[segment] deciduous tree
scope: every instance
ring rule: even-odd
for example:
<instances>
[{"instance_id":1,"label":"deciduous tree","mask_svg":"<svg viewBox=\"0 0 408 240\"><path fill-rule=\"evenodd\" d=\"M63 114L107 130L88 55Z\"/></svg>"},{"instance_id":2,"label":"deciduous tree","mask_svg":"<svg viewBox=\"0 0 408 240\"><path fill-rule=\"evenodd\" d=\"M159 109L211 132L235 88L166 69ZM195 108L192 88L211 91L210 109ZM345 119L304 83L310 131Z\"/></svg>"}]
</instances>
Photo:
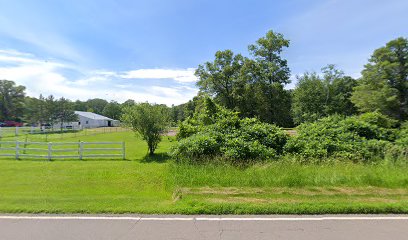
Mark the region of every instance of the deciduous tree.
<instances>
[{"instance_id":1,"label":"deciduous tree","mask_svg":"<svg viewBox=\"0 0 408 240\"><path fill-rule=\"evenodd\" d=\"M20 120L23 114L24 109L25 95L25 86L16 85L15 82L7 80L0 80L0 120Z\"/></svg>"},{"instance_id":2,"label":"deciduous tree","mask_svg":"<svg viewBox=\"0 0 408 240\"><path fill-rule=\"evenodd\" d=\"M383 113L401 120L408 120L408 39L402 37L388 42L385 46L375 50L368 63L362 72L362 77L352 96L353 102L361 112L379 111Z\"/></svg>"},{"instance_id":3,"label":"deciduous tree","mask_svg":"<svg viewBox=\"0 0 408 240\"><path fill-rule=\"evenodd\" d=\"M105 116L116 120L121 118L122 113L122 109L121 105L117 102L116 101L112 101L108 103L103 110L102 114Z\"/></svg>"},{"instance_id":4,"label":"deciduous tree","mask_svg":"<svg viewBox=\"0 0 408 240\"><path fill-rule=\"evenodd\" d=\"M215 98L218 102L230 109L234 109L236 105L236 102L234 94L234 88L235 88L239 78L240 70L242 66L244 58L239 54L235 55L231 50L227 50L223 51L217 51L215 55L215 60L212 62L207 62L203 65L199 65L195 73L195 75L200 79L197 83L201 91L209 94Z\"/></svg>"},{"instance_id":5,"label":"deciduous tree","mask_svg":"<svg viewBox=\"0 0 408 240\"><path fill-rule=\"evenodd\" d=\"M143 140L147 141L149 154L152 156L162 138L162 135L166 130L170 123L168 108L163 107L162 105L153 104L147 103L139 103L132 106L128 106L123 109L122 121L126 126L130 127L133 131L141 136Z\"/></svg>"}]
</instances>

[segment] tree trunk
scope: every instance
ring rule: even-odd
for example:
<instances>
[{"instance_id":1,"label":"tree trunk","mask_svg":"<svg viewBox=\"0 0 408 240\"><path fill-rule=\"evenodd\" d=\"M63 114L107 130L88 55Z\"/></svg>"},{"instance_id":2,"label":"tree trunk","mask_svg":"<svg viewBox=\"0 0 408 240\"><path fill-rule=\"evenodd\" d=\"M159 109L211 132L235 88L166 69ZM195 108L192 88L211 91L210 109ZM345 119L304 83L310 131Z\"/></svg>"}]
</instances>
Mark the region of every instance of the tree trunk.
<instances>
[{"instance_id":1,"label":"tree trunk","mask_svg":"<svg viewBox=\"0 0 408 240\"><path fill-rule=\"evenodd\" d=\"M154 151L153 146L149 145L149 154L150 156L154 155Z\"/></svg>"}]
</instances>

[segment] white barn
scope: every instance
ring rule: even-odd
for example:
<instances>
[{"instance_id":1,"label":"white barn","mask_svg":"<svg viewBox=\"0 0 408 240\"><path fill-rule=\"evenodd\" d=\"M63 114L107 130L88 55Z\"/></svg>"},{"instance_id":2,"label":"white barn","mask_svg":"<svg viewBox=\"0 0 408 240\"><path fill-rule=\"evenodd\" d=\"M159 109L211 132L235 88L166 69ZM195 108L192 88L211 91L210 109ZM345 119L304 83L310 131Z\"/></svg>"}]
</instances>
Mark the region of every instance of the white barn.
<instances>
[{"instance_id":1,"label":"white barn","mask_svg":"<svg viewBox=\"0 0 408 240\"><path fill-rule=\"evenodd\" d=\"M97 114L90 112L74 111L76 112L74 113L78 115L78 123L77 123L80 128L89 128L108 127L115 127L119 126L119 121Z\"/></svg>"}]
</instances>

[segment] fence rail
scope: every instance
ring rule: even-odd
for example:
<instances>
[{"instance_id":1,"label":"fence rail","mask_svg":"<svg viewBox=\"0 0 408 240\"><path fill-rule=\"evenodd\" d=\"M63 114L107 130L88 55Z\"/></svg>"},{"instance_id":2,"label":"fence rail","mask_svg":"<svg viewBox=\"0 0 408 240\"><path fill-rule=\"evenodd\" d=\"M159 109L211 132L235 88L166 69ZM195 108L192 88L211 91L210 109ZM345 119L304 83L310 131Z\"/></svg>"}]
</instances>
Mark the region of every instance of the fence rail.
<instances>
[{"instance_id":1,"label":"fence rail","mask_svg":"<svg viewBox=\"0 0 408 240\"><path fill-rule=\"evenodd\" d=\"M88 158L117 158L126 159L126 149L125 142L33 142L11 141L0 141L0 157L15 157L15 159L30 158L42 158L50 160L55 159L78 159L82 160Z\"/></svg>"},{"instance_id":2,"label":"fence rail","mask_svg":"<svg viewBox=\"0 0 408 240\"><path fill-rule=\"evenodd\" d=\"M6 138L31 135L44 136L46 139L50 135L58 134L60 138L64 135L71 137L83 136L100 134L105 133L121 132L128 131L128 129L120 127L110 127L88 128L84 128L76 127L68 129L66 128L60 129L62 128L51 128L29 127L0 127L0 138Z\"/></svg>"}]
</instances>

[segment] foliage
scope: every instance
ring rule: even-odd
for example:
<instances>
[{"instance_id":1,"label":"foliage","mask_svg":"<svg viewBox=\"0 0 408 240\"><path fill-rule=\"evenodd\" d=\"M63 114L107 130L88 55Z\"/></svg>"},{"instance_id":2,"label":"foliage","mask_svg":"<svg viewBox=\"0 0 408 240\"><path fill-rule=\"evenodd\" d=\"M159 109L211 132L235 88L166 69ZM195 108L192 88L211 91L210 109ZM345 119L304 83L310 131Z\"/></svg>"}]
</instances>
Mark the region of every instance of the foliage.
<instances>
[{"instance_id":1,"label":"foliage","mask_svg":"<svg viewBox=\"0 0 408 240\"><path fill-rule=\"evenodd\" d=\"M87 109L86 111L91 112L98 114L103 114L103 111L106 106L108 103L108 101L98 98L94 98L96 99L90 99L86 101L86 105Z\"/></svg>"},{"instance_id":2,"label":"foliage","mask_svg":"<svg viewBox=\"0 0 408 240\"><path fill-rule=\"evenodd\" d=\"M62 97L56 101L56 106L54 114L56 120L60 123L61 129L63 128L63 123L78 121L78 117L75 113L74 111L74 107L71 101Z\"/></svg>"},{"instance_id":3,"label":"foliage","mask_svg":"<svg viewBox=\"0 0 408 240\"><path fill-rule=\"evenodd\" d=\"M239 73L243 63L243 57L239 54L234 56L234 53L230 50L226 50L224 51L217 51L215 54L215 60L212 62L207 62L203 65L199 65L195 73L199 80L197 84L200 88L201 91L209 94L215 98L218 102L229 109L235 109L236 105L234 90L236 86L239 79Z\"/></svg>"},{"instance_id":4,"label":"foliage","mask_svg":"<svg viewBox=\"0 0 408 240\"><path fill-rule=\"evenodd\" d=\"M397 123L397 120L391 118L378 112L366 112L368 113L361 114L359 117L361 120L370 124L377 126L381 128L395 128Z\"/></svg>"},{"instance_id":5,"label":"foliage","mask_svg":"<svg viewBox=\"0 0 408 240\"><path fill-rule=\"evenodd\" d=\"M115 120L120 119L120 118L122 114L122 105L115 101L110 101L104 108L102 114L105 116Z\"/></svg>"},{"instance_id":6,"label":"foliage","mask_svg":"<svg viewBox=\"0 0 408 240\"><path fill-rule=\"evenodd\" d=\"M401 145L404 146L408 147L408 120L401 125L400 131L399 129L396 140L396 143Z\"/></svg>"},{"instance_id":7,"label":"foliage","mask_svg":"<svg viewBox=\"0 0 408 240\"><path fill-rule=\"evenodd\" d=\"M350 99L353 88L356 84L356 81L352 78L344 75L342 71L336 69L334 65L329 65L321 70L324 72L322 78L316 73L306 73L302 76L298 76L298 82L292 96L292 111L294 122L297 124L314 121L322 117L334 114L351 115L356 112L354 105L351 103Z\"/></svg>"},{"instance_id":8,"label":"foliage","mask_svg":"<svg viewBox=\"0 0 408 240\"><path fill-rule=\"evenodd\" d=\"M40 126L47 121L47 116L46 105L44 97L40 94L39 98L26 97L25 102L25 106L24 121L25 121L33 125L38 124L40 124Z\"/></svg>"},{"instance_id":9,"label":"foliage","mask_svg":"<svg viewBox=\"0 0 408 240\"><path fill-rule=\"evenodd\" d=\"M323 117L324 113L324 109L322 105L325 101L325 89L324 85L319 76L315 73L306 73L302 76L298 77L298 81L292 95L292 113L294 122L298 124L305 122L311 122Z\"/></svg>"},{"instance_id":10,"label":"foliage","mask_svg":"<svg viewBox=\"0 0 408 240\"><path fill-rule=\"evenodd\" d=\"M159 143L162 139L162 135L170 124L168 109L162 105L153 104L147 103L139 103L132 106L128 106L123 109L122 122L127 126L131 128L136 133L137 133L147 142L150 155L153 155Z\"/></svg>"},{"instance_id":11,"label":"foliage","mask_svg":"<svg viewBox=\"0 0 408 240\"><path fill-rule=\"evenodd\" d=\"M56 99L51 95L46 98L44 98L41 94L38 99L36 98L26 98L25 103L25 109L24 120L32 124L39 124L40 126L43 124L48 124L53 125L59 123L62 129L64 123L78 121L78 116L75 114L74 109L76 103L74 103L69 100L62 97L60 99Z\"/></svg>"},{"instance_id":12,"label":"foliage","mask_svg":"<svg viewBox=\"0 0 408 240\"><path fill-rule=\"evenodd\" d=\"M302 124L297 128L298 132L297 136L291 138L285 146L285 153L294 154L309 159L326 159L332 157L355 160L367 160L384 159L385 155L385 151L393 145L392 143L395 139L395 130L388 128L395 123L395 120L390 119L385 116L378 113L368 113L360 116L346 117L335 115L320 119L315 122Z\"/></svg>"},{"instance_id":13,"label":"foliage","mask_svg":"<svg viewBox=\"0 0 408 240\"><path fill-rule=\"evenodd\" d=\"M200 94L205 93L213 97L215 101L228 109L239 112L240 117L257 117L262 121L271 123L275 123L281 126L291 126L292 122L290 114L290 108L291 100L289 91L284 89L284 85L289 83L290 70L287 65L287 61L280 56L283 49L289 46L289 41L284 38L282 34L269 31L265 37L258 39L256 43L249 46L248 49L252 58L246 58L239 54L234 54L231 50L219 51L216 52L214 61L205 63L197 68L196 75L199 79L197 83L200 89Z\"/></svg>"},{"instance_id":14,"label":"foliage","mask_svg":"<svg viewBox=\"0 0 408 240\"><path fill-rule=\"evenodd\" d=\"M408 120L408 39L402 37L388 42L385 46L375 50L368 63L362 72L362 78L355 90L352 97L353 102L361 112L378 111L401 120Z\"/></svg>"},{"instance_id":15,"label":"foliage","mask_svg":"<svg viewBox=\"0 0 408 240\"><path fill-rule=\"evenodd\" d=\"M241 102L244 106L239 109L247 110L251 108L255 110L249 110L249 114L242 114L248 117L258 117L262 121L270 123L274 123L280 126L291 126L292 122L290 114L291 101L289 92L284 89L284 85L290 83L290 70L285 59L281 56L283 49L289 47L289 40L285 39L283 35L272 31L268 31L265 36L257 40L255 44L249 45L248 49L253 59L247 59L241 72L244 83L242 91L246 97Z\"/></svg>"},{"instance_id":16,"label":"foliage","mask_svg":"<svg viewBox=\"0 0 408 240\"><path fill-rule=\"evenodd\" d=\"M255 65L257 65L259 70L259 80L269 84L275 83L286 84L290 83L289 76L290 78L290 70L287 65L287 61L280 56L284 48L289 47L289 40L285 39L283 35L272 31L267 31L266 36L257 40L255 44L249 45L248 49L250 53L255 59Z\"/></svg>"},{"instance_id":17,"label":"foliage","mask_svg":"<svg viewBox=\"0 0 408 240\"><path fill-rule=\"evenodd\" d=\"M20 120L24 109L25 86L16 85L15 82L7 80L0 80L0 120Z\"/></svg>"},{"instance_id":18,"label":"foliage","mask_svg":"<svg viewBox=\"0 0 408 240\"><path fill-rule=\"evenodd\" d=\"M271 159L282 153L287 137L286 133L278 127L267 123L263 123L257 119L253 118L248 118L240 119L237 113L226 109L214 103L211 99L207 98L203 104L201 110L196 112L193 118L189 118L180 124L179 132L178 136L179 142L173 150L173 154L177 159L197 162L210 161L214 159L225 160L229 162L244 164L252 160L262 160Z\"/></svg>"}]
</instances>

